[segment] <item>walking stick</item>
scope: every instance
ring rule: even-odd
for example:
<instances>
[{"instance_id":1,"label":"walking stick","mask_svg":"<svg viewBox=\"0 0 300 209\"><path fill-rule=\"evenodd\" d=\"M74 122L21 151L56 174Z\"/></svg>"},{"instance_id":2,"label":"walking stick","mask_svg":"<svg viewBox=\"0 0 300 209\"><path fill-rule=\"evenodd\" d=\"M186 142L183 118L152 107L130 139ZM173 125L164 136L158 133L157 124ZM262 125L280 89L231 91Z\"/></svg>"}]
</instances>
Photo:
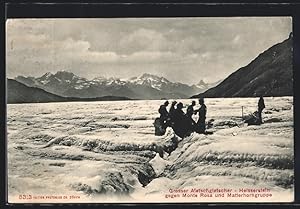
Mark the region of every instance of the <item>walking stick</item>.
<instances>
[{"instance_id":1,"label":"walking stick","mask_svg":"<svg viewBox=\"0 0 300 209\"><path fill-rule=\"evenodd\" d=\"M243 105L242 107L242 121L243 119Z\"/></svg>"}]
</instances>

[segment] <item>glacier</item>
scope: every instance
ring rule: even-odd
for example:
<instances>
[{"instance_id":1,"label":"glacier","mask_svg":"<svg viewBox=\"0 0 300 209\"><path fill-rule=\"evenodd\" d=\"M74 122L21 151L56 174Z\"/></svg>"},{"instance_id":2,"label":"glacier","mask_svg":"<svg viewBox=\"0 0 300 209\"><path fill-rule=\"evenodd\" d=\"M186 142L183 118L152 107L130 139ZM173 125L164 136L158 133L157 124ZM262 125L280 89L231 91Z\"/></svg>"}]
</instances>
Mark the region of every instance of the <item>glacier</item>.
<instances>
[{"instance_id":1,"label":"glacier","mask_svg":"<svg viewBox=\"0 0 300 209\"><path fill-rule=\"evenodd\" d=\"M210 98L205 100L208 109L207 120L211 123L209 129L214 132L211 136L194 133L190 136L182 139L175 134L169 127L164 136L155 136L153 123L158 114L158 107L165 101L155 100L81 102L26 104L7 104L7 152L8 178L8 201L16 203L46 202L96 202L100 203L123 202L275 202L292 202L294 197L294 142L293 97L267 97L265 100L266 108L263 113L263 124L259 126L249 126L242 121L242 106L244 116L253 112L257 109L257 98ZM171 190L189 190L195 188L213 189L220 188L235 190L243 188L269 188L272 194L271 198L253 198L211 197L205 195L196 197L191 196L170 195ZM36 196L59 195L80 196L80 199L65 200L57 198L41 199L19 199L22 194ZM186 108L192 101L188 99L182 101Z\"/></svg>"}]
</instances>

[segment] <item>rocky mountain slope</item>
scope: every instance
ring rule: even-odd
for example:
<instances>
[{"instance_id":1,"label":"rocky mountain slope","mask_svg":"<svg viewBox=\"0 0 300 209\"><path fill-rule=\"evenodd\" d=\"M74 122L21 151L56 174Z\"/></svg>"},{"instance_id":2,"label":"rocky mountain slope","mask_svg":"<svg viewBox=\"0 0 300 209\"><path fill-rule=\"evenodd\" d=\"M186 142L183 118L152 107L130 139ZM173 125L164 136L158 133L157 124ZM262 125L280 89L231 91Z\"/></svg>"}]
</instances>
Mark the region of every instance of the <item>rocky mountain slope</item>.
<instances>
[{"instance_id":1,"label":"rocky mountain slope","mask_svg":"<svg viewBox=\"0 0 300 209\"><path fill-rule=\"evenodd\" d=\"M262 53L246 66L239 69L228 77L218 85L202 93L193 96L192 98L205 97L254 97L262 95L265 96L289 96L293 95L293 68L292 61L293 47L292 33L289 38L286 40L273 46Z\"/></svg>"}]
</instances>

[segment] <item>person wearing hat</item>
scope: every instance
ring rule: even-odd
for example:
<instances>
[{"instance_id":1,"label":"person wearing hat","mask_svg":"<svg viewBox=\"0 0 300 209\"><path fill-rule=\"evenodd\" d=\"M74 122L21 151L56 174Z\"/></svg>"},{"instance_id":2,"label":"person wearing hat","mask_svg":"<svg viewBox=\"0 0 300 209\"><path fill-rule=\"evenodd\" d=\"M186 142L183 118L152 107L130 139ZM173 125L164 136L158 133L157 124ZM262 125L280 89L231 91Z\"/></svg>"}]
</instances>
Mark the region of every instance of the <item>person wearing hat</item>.
<instances>
[{"instance_id":1,"label":"person wearing hat","mask_svg":"<svg viewBox=\"0 0 300 209\"><path fill-rule=\"evenodd\" d=\"M196 132L199 133L205 133L205 124L207 109L206 105L204 103L204 98L200 98L199 100L200 108L194 112L197 113L197 112L199 113L199 117L197 122L195 126L196 126Z\"/></svg>"},{"instance_id":2,"label":"person wearing hat","mask_svg":"<svg viewBox=\"0 0 300 209\"><path fill-rule=\"evenodd\" d=\"M166 128L167 124L166 125L169 116L169 112L167 111L167 107L169 104L168 100L167 102L166 100L163 105L161 105L158 111L160 114L160 121L163 128Z\"/></svg>"}]
</instances>

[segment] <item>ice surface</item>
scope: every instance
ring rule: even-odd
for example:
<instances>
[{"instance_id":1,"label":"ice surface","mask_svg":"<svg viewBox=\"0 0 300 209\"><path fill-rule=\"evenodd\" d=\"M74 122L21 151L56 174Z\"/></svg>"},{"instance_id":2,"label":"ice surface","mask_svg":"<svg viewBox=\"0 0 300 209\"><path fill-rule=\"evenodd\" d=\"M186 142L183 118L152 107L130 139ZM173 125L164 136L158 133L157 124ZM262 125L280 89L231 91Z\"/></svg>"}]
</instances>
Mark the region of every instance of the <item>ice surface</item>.
<instances>
[{"instance_id":1,"label":"ice surface","mask_svg":"<svg viewBox=\"0 0 300 209\"><path fill-rule=\"evenodd\" d=\"M75 202L178 202L253 201L283 201L287 202L293 201L294 175L293 97L283 97L279 98L265 98L266 108L263 113L264 124L260 126L247 126L242 119L242 105L244 116L253 112L257 109L257 98L211 99L206 99L207 111L207 120L212 122L210 130L215 132L211 135L195 134L180 140L169 127L164 136L155 136L153 123L155 118L159 116L157 109L165 101L127 101L79 102L36 104L9 104L7 117L8 147L8 189L10 202L63 202L63 200L25 200L17 198L20 194L43 195L80 195L80 199L71 200ZM271 189L273 196L268 199L200 198L173 198L164 198L169 189L187 189L194 188L252 188L265 187ZM182 100L186 107L192 100ZM195 114L193 119L198 120Z\"/></svg>"}]
</instances>

